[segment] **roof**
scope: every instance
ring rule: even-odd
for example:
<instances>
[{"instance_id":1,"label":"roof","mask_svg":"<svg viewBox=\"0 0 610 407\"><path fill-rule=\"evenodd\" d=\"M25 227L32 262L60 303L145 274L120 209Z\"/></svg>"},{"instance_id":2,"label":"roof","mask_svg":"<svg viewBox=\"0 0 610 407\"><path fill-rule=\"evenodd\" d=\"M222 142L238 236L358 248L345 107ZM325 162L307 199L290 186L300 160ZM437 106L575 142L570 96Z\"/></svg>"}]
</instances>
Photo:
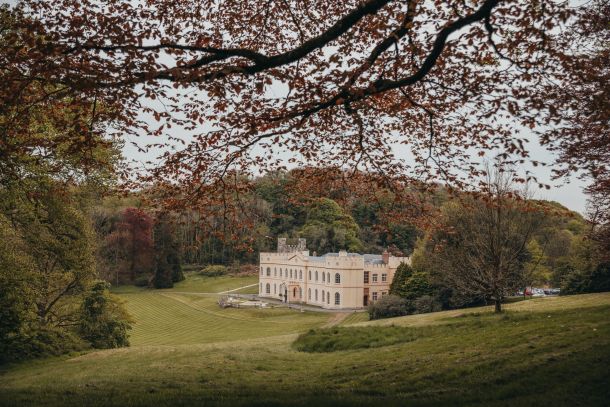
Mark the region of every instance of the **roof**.
<instances>
[{"instance_id":1,"label":"roof","mask_svg":"<svg viewBox=\"0 0 610 407\"><path fill-rule=\"evenodd\" d=\"M359 258L363 256L365 264L383 264L383 260L381 255L371 254L347 253L347 257L355 257ZM324 262L327 257L338 257L340 253L328 253L322 256L308 256L308 260L312 262Z\"/></svg>"}]
</instances>

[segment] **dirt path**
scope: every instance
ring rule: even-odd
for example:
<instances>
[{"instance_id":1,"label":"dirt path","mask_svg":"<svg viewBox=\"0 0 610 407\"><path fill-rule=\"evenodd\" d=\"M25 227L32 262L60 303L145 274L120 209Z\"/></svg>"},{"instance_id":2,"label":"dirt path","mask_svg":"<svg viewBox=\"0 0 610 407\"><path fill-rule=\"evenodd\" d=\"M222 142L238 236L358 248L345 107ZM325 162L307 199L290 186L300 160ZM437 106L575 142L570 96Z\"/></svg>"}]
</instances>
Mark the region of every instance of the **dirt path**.
<instances>
[{"instance_id":1,"label":"dirt path","mask_svg":"<svg viewBox=\"0 0 610 407\"><path fill-rule=\"evenodd\" d=\"M341 313L336 313L331 317L327 323L322 326L322 328L329 328L335 326L339 324L349 315L351 314L343 312Z\"/></svg>"},{"instance_id":2,"label":"dirt path","mask_svg":"<svg viewBox=\"0 0 610 407\"><path fill-rule=\"evenodd\" d=\"M243 289L253 287L258 285L258 283L253 283L255 284L252 284L244 286L229 290L220 292L217 294L225 294L233 292L242 290Z\"/></svg>"}]
</instances>

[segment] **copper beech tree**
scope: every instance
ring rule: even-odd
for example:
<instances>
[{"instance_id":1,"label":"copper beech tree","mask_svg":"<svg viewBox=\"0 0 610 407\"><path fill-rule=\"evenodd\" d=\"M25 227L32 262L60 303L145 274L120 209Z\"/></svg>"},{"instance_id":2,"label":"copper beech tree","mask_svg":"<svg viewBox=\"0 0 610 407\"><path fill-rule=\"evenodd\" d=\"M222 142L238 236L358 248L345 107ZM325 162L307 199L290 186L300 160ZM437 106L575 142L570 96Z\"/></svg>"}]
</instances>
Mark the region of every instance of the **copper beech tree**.
<instances>
[{"instance_id":1,"label":"copper beech tree","mask_svg":"<svg viewBox=\"0 0 610 407\"><path fill-rule=\"evenodd\" d=\"M185 203L218 210L223 218L244 221L239 202L253 174L292 166L308 168L333 168L331 176L345 180L366 178L394 191L396 200L404 200L409 187L441 183L453 188L484 187L482 158L500 156L504 162L543 164L530 156L528 142L536 138L560 151L559 174L584 169L595 178L604 173L606 154L591 155L570 141L575 134L598 146L608 139L607 119L594 113L607 106L607 99L589 98L607 86L607 2L596 0L577 7L567 1L529 0L344 0L206 1L146 0L130 2L119 0L24 0L2 13L0 56L0 151L4 171L9 171L15 158L34 154L42 160L53 160L55 152L77 152L84 165L96 165L88 154L96 144L118 140L160 153L159 159L143 163L136 181L163 187L156 192L170 204ZM41 137L29 118L43 114L62 132L52 140ZM591 28L592 15L599 24Z\"/></svg>"}]
</instances>

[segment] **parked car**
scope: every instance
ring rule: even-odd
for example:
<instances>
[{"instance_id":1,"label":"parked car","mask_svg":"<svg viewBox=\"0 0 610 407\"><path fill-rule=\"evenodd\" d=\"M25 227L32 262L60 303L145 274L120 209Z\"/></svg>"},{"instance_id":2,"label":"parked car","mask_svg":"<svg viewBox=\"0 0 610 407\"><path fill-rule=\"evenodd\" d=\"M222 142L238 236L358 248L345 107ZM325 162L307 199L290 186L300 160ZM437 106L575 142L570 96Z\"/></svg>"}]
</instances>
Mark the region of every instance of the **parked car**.
<instances>
[{"instance_id":1,"label":"parked car","mask_svg":"<svg viewBox=\"0 0 610 407\"><path fill-rule=\"evenodd\" d=\"M539 288L532 288L532 296L535 297L539 297L544 296L546 295L543 289Z\"/></svg>"}]
</instances>

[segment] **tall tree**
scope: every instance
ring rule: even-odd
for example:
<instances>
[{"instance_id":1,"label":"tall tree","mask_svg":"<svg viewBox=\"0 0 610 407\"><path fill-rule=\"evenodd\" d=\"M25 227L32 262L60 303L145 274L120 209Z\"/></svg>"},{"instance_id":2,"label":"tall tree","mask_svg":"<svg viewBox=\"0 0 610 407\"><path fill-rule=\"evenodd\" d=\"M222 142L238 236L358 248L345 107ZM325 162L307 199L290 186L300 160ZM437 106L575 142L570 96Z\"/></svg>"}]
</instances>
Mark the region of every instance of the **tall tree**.
<instances>
[{"instance_id":1,"label":"tall tree","mask_svg":"<svg viewBox=\"0 0 610 407\"><path fill-rule=\"evenodd\" d=\"M358 236L359 231L359 227L350 215L345 213L343 209L333 200L326 198L321 198L313 203L308 210L307 220L300 231L300 235L308 240L309 248L320 253L331 252L341 250L347 250L355 252L360 252L363 246Z\"/></svg>"},{"instance_id":2,"label":"tall tree","mask_svg":"<svg viewBox=\"0 0 610 407\"><path fill-rule=\"evenodd\" d=\"M101 252L105 265L110 268L116 284L123 283L132 283L140 276L146 276L152 273L154 264L153 241L153 219L143 209L128 207L123 210L115 221L110 233L103 237L103 244Z\"/></svg>"},{"instance_id":3,"label":"tall tree","mask_svg":"<svg viewBox=\"0 0 610 407\"><path fill-rule=\"evenodd\" d=\"M28 253L27 246L12 226L10 221L0 212L0 363L10 353L13 343L19 339L30 330L30 325L35 318L35 306L34 301L35 297L32 289L29 285L36 277L35 272L34 261Z\"/></svg>"},{"instance_id":4,"label":"tall tree","mask_svg":"<svg viewBox=\"0 0 610 407\"><path fill-rule=\"evenodd\" d=\"M172 287L174 282L184 280L184 276L182 272L180 256L179 250L174 235L173 223L170 215L166 212L161 212L156 219L154 229L155 270L153 283L155 288L168 288Z\"/></svg>"},{"instance_id":5,"label":"tall tree","mask_svg":"<svg viewBox=\"0 0 610 407\"><path fill-rule=\"evenodd\" d=\"M476 300L492 301L495 305L495 312L501 312L503 299L508 295L512 294L523 285L525 274L524 264L527 259L527 245L541 224L541 216L537 213L534 202L526 200L527 196L514 189L513 179L511 173L498 171L488 176L488 189L492 194L490 199L469 199L463 204L456 202L449 202L443 209L441 223L443 227L432 236L431 244L437 246L434 266L436 277L445 285L453 289L454 299L467 303Z\"/></svg>"}]
</instances>

